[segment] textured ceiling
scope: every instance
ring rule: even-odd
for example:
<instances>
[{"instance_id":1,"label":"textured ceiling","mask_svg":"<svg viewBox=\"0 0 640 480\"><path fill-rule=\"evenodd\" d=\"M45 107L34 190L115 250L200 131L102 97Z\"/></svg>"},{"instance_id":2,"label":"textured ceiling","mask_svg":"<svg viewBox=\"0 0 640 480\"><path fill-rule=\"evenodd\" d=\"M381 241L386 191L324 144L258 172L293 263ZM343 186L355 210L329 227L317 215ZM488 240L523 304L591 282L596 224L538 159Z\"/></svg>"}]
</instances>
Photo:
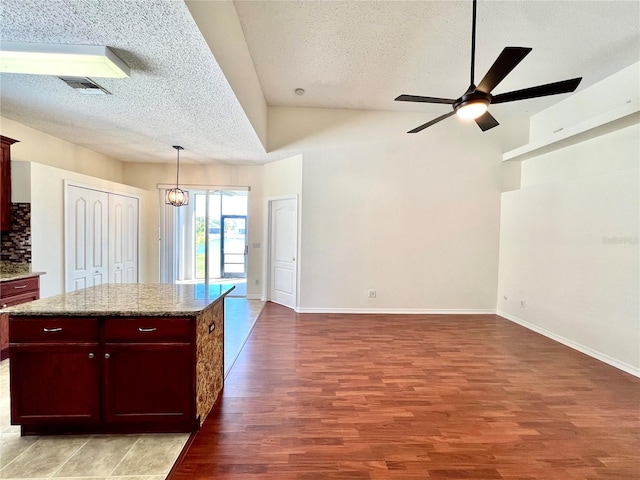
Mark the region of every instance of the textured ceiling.
<instances>
[{"instance_id":1,"label":"textured ceiling","mask_svg":"<svg viewBox=\"0 0 640 480\"><path fill-rule=\"evenodd\" d=\"M112 94L107 96L83 95L73 90L56 77L33 75L1 74L2 93L1 114L9 118L113 157L131 161L175 161L175 151L170 146L177 144L185 147L185 160L204 162L214 160L251 162L265 152L263 147L184 3L179 0L2 0L2 40L70 44L93 44L110 46L131 68L131 77L124 79L94 79Z\"/></svg>"},{"instance_id":2,"label":"textured ceiling","mask_svg":"<svg viewBox=\"0 0 640 480\"><path fill-rule=\"evenodd\" d=\"M393 102L398 94L408 94L456 98L464 93L470 82L470 66L472 1L323 1L297 2L275 1L235 1L236 7L268 105L283 105L386 110L405 110L446 112L449 107ZM499 93L580 76L584 77L581 89L639 60L640 56L640 1L501 1L479 0L477 7L476 84L481 79L505 46L532 46L533 50L494 92ZM559 99L537 100L493 107L496 112L536 110ZM293 90L298 87L306 89L304 97L296 97Z\"/></svg>"},{"instance_id":3,"label":"textured ceiling","mask_svg":"<svg viewBox=\"0 0 640 480\"><path fill-rule=\"evenodd\" d=\"M125 161L174 161L173 143L185 146L184 160L199 162L263 163L270 159L200 31L207 18L192 18L183 0L2 0L1 37L7 41L110 45L133 70L129 79L96 79L112 96L82 96L54 77L0 74L2 115L51 134ZM256 72L268 105L425 112L425 121L447 111L447 106L393 102L399 93L457 98L469 85L471 1L317 1L238 1L234 3ZM494 94L583 75L582 89L640 59L640 1L504 1L478 0L476 84L505 46L532 46L533 52L494 90ZM530 115L567 95L492 106L492 113L500 121ZM306 89L304 97L293 94L297 87Z\"/></svg>"}]
</instances>

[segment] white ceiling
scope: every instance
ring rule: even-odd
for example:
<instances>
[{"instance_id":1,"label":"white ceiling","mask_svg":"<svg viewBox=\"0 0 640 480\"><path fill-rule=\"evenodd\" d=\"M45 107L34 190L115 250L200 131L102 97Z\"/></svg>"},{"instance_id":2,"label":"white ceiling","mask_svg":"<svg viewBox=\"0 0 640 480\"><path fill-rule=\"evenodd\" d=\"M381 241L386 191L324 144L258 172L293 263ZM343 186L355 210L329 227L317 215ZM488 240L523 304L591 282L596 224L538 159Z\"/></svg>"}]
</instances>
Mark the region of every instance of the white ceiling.
<instances>
[{"instance_id":1,"label":"white ceiling","mask_svg":"<svg viewBox=\"0 0 640 480\"><path fill-rule=\"evenodd\" d=\"M2 0L1 39L7 41L110 45L133 70L130 79L96 79L112 96L82 96L55 77L0 73L1 115L124 161L173 162L176 156L170 145L181 144L187 149L180 158L190 162L260 164L270 160L227 78L200 32L208 18L193 18L183 0ZM447 111L448 106L393 102L396 95L405 94L458 98L469 86L471 15L472 1L234 1L234 5L267 105L425 112L424 122ZM476 79L477 84L504 46L530 46L534 50L493 92L500 93L579 76L584 77L580 90L640 59L640 2L615 0L510 1L478 0ZM566 95L492 106L492 113L501 123L536 112ZM305 88L305 96L294 95L294 88Z\"/></svg>"}]
</instances>

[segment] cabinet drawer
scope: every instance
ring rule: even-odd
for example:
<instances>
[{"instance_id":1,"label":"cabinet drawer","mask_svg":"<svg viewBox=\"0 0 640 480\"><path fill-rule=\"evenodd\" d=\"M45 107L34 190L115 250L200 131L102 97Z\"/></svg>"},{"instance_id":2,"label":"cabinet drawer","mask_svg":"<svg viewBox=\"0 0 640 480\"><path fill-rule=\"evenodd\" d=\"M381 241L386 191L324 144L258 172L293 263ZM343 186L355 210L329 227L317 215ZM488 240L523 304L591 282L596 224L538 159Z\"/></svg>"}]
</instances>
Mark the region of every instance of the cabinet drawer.
<instances>
[{"instance_id":1,"label":"cabinet drawer","mask_svg":"<svg viewBox=\"0 0 640 480\"><path fill-rule=\"evenodd\" d=\"M39 277L36 276L23 279L0 282L0 297L3 301L17 295L22 295L33 292L38 292L39 288Z\"/></svg>"},{"instance_id":2,"label":"cabinet drawer","mask_svg":"<svg viewBox=\"0 0 640 480\"><path fill-rule=\"evenodd\" d=\"M36 300L40 297L37 291L35 292L29 292L9 297L2 299L0 305L0 309L9 307L25 303Z\"/></svg>"},{"instance_id":3,"label":"cabinet drawer","mask_svg":"<svg viewBox=\"0 0 640 480\"><path fill-rule=\"evenodd\" d=\"M98 341L98 321L94 318L71 318L49 317L10 317L9 328L9 336L11 344L18 343L35 342L39 343L58 342L81 342L85 343Z\"/></svg>"},{"instance_id":4,"label":"cabinet drawer","mask_svg":"<svg viewBox=\"0 0 640 480\"><path fill-rule=\"evenodd\" d=\"M123 342L145 342L152 341L156 342L160 341L173 342L191 342L192 321L188 318L146 317L132 317L130 318L109 318L105 320L104 337L106 342L120 341Z\"/></svg>"}]
</instances>

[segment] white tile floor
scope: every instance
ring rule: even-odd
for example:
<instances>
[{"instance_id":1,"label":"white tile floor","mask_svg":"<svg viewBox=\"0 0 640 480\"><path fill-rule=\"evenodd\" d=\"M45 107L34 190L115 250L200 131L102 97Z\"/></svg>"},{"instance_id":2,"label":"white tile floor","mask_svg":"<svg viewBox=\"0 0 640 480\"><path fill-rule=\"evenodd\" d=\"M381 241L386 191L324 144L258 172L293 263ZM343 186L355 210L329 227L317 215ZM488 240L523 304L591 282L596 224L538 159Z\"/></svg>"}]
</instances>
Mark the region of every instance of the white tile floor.
<instances>
[{"instance_id":1,"label":"white tile floor","mask_svg":"<svg viewBox=\"0 0 640 480\"><path fill-rule=\"evenodd\" d=\"M20 437L20 427L10 425L9 364L9 359L0 362L0 479L42 479L46 478L84 480L164 480L171 469L190 434L101 435L47 436ZM225 306L225 369L227 374L240 351L265 302L235 298L227 298Z\"/></svg>"}]
</instances>

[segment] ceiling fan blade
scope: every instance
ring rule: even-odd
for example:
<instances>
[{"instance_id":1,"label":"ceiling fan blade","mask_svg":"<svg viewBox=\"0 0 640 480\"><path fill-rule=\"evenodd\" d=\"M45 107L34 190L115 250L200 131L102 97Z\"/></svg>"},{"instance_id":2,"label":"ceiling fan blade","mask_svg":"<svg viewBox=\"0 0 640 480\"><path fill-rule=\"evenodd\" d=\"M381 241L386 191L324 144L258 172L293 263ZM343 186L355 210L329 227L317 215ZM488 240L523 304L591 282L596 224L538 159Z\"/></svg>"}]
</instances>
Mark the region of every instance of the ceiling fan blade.
<instances>
[{"instance_id":1,"label":"ceiling fan blade","mask_svg":"<svg viewBox=\"0 0 640 480\"><path fill-rule=\"evenodd\" d=\"M494 63L479 84L476 89L485 93L490 93L516 66L530 53L532 49L527 47L505 47Z\"/></svg>"},{"instance_id":2,"label":"ceiling fan blade","mask_svg":"<svg viewBox=\"0 0 640 480\"><path fill-rule=\"evenodd\" d=\"M505 93L494 96L491 101L492 104L502 103L539 97L559 94L572 92L576 90L582 79L582 77L566 80L524 89Z\"/></svg>"},{"instance_id":3,"label":"ceiling fan blade","mask_svg":"<svg viewBox=\"0 0 640 480\"><path fill-rule=\"evenodd\" d=\"M486 131L499 125L499 123L488 111L479 117L475 119L475 121L482 131Z\"/></svg>"},{"instance_id":4,"label":"ceiling fan blade","mask_svg":"<svg viewBox=\"0 0 640 480\"><path fill-rule=\"evenodd\" d=\"M453 99L449 99L433 97L429 97L410 95L401 95L394 99L397 101L418 102L427 103L448 104L452 104L456 101Z\"/></svg>"},{"instance_id":5,"label":"ceiling fan blade","mask_svg":"<svg viewBox=\"0 0 640 480\"><path fill-rule=\"evenodd\" d=\"M433 125L451 116L456 112L452 111L439 117L409 131L406 133L417 133L423 130L428 127Z\"/></svg>"}]
</instances>

